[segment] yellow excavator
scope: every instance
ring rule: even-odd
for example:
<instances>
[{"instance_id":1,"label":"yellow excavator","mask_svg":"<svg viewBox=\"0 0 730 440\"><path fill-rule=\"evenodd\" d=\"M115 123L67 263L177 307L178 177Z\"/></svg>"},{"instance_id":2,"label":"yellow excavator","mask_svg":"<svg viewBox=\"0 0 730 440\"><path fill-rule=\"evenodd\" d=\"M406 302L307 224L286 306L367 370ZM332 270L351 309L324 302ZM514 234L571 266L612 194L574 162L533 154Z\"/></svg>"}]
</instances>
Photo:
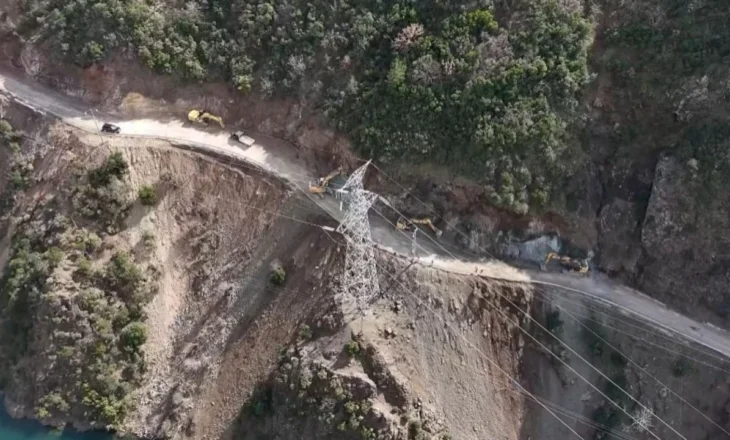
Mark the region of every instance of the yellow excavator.
<instances>
[{"instance_id":1,"label":"yellow excavator","mask_svg":"<svg viewBox=\"0 0 730 440\"><path fill-rule=\"evenodd\" d=\"M396 224L396 229L403 231L413 231L416 227L416 225L422 225L426 226L431 229L437 238L442 235L442 231L436 227L431 219L427 217L419 218L413 218L407 219L401 215Z\"/></svg>"},{"instance_id":2,"label":"yellow excavator","mask_svg":"<svg viewBox=\"0 0 730 440\"><path fill-rule=\"evenodd\" d=\"M320 195L320 197L324 197L324 193L328 192L328 187L332 179L342 174L344 170L341 166L326 176L319 178L317 183L315 184L311 182L309 184L309 189L311 193Z\"/></svg>"},{"instance_id":3,"label":"yellow excavator","mask_svg":"<svg viewBox=\"0 0 730 440\"><path fill-rule=\"evenodd\" d=\"M220 125L221 128L224 128L224 124L222 118L214 115L205 110L191 109L188 114L188 120L193 123L197 123L205 125L212 121Z\"/></svg>"},{"instance_id":4,"label":"yellow excavator","mask_svg":"<svg viewBox=\"0 0 730 440\"><path fill-rule=\"evenodd\" d=\"M546 256L545 262L546 266L551 260L558 260L561 266L570 271L585 274L589 271L589 266L585 260L579 260L573 259L567 256L561 256L555 253L551 252Z\"/></svg>"}]
</instances>

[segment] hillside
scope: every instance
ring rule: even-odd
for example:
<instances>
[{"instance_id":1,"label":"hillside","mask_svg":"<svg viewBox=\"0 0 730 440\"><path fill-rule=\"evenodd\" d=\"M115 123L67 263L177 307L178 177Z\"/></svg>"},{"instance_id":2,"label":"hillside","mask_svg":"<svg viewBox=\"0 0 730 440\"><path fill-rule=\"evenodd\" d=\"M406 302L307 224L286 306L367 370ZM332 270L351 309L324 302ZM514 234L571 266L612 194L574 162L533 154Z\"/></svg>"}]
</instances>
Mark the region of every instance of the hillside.
<instances>
[{"instance_id":1,"label":"hillside","mask_svg":"<svg viewBox=\"0 0 730 440\"><path fill-rule=\"evenodd\" d=\"M517 439L521 416L521 398L501 392L511 381L502 371L518 375L521 335L513 323L489 312L479 298L492 298L494 289L524 289L473 282L432 269L410 271L403 287L394 286L363 320L343 312L335 299L343 252L342 244L305 222L328 223L324 216L275 180L248 166L227 166L159 141L113 138L99 146L99 138L37 116L22 107L9 106L2 152L14 152L10 163L23 179L8 173L4 188L3 243L12 243L2 261L0 359L6 373L2 378L6 406L15 417L33 417L57 427L70 423L81 429L106 428L147 438L259 438L277 433L284 438L361 438L405 438L417 431L421 438L478 438L499 433ZM385 253L380 259L383 286L405 266ZM484 381L476 380L449 363L458 356L486 371ZM467 352L474 344L499 358L496 371ZM473 330L462 343L453 346L454 330L443 331L441 321L456 329L468 321ZM472 412L454 411L464 396L454 390L482 384L471 393ZM424 303L438 298L437 319L421 320ZM491 412L490 424L480 420L483 411ZM488 338L483 335L482 326L493 328ZM443 292L442 284L456 287Z\"/></svg>"},{"instance_id":2,"label":"hillside","mask_svg":"<svg viewBox=\"0 0 730 440\"><path fill-rule=\"evenodd\" d=\"M716 440L729 434L728 359L567 291L479 277L481 259L497 257L528 268L549 270L544 258L551 251L588 262L588 278L603 271L697 321L730 330L730 197L725 190L730 162L727 147L728 64L727 4L716 0L392 1L211 0L204 2L116 0L0 0L0 73L43 84L83 111L138 124L180 122L190 108L206 109L224 118L225 130L188 124L183 129L218 136L226 148L244 148L228 140L228 132L241 128L272 141L254 154L290 160L302 186L342 165L347 172L366 159L374 159L365 183L407 216L432 218L443 236L428 229L398 239L446 247L469 260L425 267L378 249L380 296L355 316L339 295L346 250L341 236L319 227L336 225L317 205L274 175L226 155L148 137L96 136L0 97L0 389L12 416L37 418L47 425L110 429L148 439L351 439L435 440L488 438L562 440L578 433L584 439L635 438Z\"/></svg>"},{"instance_id":3,"label":"hillside","mask_svg":"<svg viewBox=\"0 0 730 440\"><path fill-rule=\"evenodd\" d=\"M727 211L728 201L721 189L730 163L724 148L726 73L722 66L728 55L723 20L729 6L717 1L642 0L633 2L564 0L489 2L392 2L388 4L355 0L330 5L292 0L251 3L224 0L195 5L97 0L91 3L25 0L5 3L1 29L7 66L102 107L134 114L169 114L198 104L244 126L291 140L310 156L323 174L342 162L352 164L352 153L375 159L427 202L428 209L406 200L401 207L415 214L436 214L477 240L476 250L500 253L507 242L555 233L564 239L560 250L579 258L594 254L593 264L692 315L727 327L727 226L721 214L705 219L701 213ZM667 186L667 179L654 179L667 166L684 176L681 185ZM381 190L399 196L399 186L384 185Z\"/></svg>"}]
</instances>

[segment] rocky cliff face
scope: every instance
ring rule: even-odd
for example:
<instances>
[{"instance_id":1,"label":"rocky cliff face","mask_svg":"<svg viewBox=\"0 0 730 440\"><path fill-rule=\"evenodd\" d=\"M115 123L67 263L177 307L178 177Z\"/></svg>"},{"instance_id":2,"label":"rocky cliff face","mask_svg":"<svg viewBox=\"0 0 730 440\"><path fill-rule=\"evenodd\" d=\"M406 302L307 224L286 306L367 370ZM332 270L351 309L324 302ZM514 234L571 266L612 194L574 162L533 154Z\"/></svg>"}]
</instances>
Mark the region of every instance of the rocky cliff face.
<instances>
[{"instance_id":1,"label":"rocky cliff face","mask_svg":"<svg viewBox=\"0 0 730 440\"><path fill-rule=\"evenodd\" d=\"M727 290L730 283L730 199L726 191L715 191L707 187L699 164L694 159L684 163L675 158L665 157L658 162L649 203L641 230L642 257L638 283L644 290L680 310L727 327L730 323L730 295Z\"/></svg>"}]
</instances>

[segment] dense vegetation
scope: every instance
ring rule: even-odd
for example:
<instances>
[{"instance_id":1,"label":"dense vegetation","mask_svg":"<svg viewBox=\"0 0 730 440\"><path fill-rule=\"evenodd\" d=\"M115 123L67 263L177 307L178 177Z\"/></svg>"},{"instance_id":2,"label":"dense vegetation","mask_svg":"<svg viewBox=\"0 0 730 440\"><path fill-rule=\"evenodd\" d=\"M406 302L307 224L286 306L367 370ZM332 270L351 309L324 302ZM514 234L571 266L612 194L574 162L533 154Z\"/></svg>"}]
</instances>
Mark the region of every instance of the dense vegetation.
<instances>
[{"instance_id":1,"label":"dense vegetation","mask_svg":"<svg viewBox=\"0 0 730 440\"><path fill-rule=\"evenodd\" d=\"M254 89L267 96L275 93L298 96L302 103L325 112L339 128L349 133L361 151L380 160L403 159L444 163L494 186L496 202L526 210L528 202L546 203L551 185L561 173L561 155L568 140L567 129L574 120L581 90L588 80L586 49L589 37L589 23L577 13L562 7L554 0L516 2L512 10L498 21L490 2L398 1L347 0L339 2L292 0L218 0L187 4L183 9L161 8L149 2L114 0L25 0L28 18L22 32L39 35L82 66L109 57L117 50L130 50L152 69L193 79L226 78L244 92Z\"/></svg>"},{"instance_id":2,"label":"dense vegetation","mask_svg":"<svg viewBox=\"0 0 730 440\"><path fill-rule=\"evenodd\" d=\"M147 272L126 252L114 252L110 258L103 258L101 234L107 233L108 220L117 221L118 213L126 210L124 184L128 165L121 155L112 153L101 166L84 175L71 191L75 192L74 202L93 209L82 210L71 218L62 215L62 203L55 199L42 205L18 225L13 238L10 261L0 282L0 337L0 384L3 388L33 384L37 396L36 415L41 419L75 416L101 426L115 426L122 421L129 408L128 394L138 382L144 366L141 348L146 340L143 307L151 294ZM29 370L25 364L30 359L46 366ZM38 346L37 340L47 341Z\"/></svg>"},{"instance_id":3,"label":"dense vegetation","mask_svg":"<svg viewBox=\"0 0 730 440\"><path fill-rule=\"evenodd\" d=\"M704 176L711 189L720 190L728 181L730 174L730 151L728 147L730 124L726 115L730 107L730 76L726 67L730 56L730 32L725 19L730 11L730 3L719 0L684 1L680 0L660 0L652 2L632 2L628 7L610 1L611 24L605 31L605 50L597 60L597 65L611 80L615 121L620 128L616 141L622 147L621 154L636 155L636 150L668 151L679 156L687 162Z\"/></svg>"},{"instance_id":4,"label":"dense vegetation","mask_svg":"<svg viewBox=\"0 0 730 440\"><path fill-rule=\"evenodd\" d=\"M10 191L6 192L0 202L0 215L11 206L13 194L18 191L26 188L30 182L30 176L32 169L32 157L22 154L21 147L24 134L20 131L15 130L7 120L0 119L0 148L8 150L3 154L8 156L10 165L9 170L9 179Z\"/></svg>"}]
</instances>

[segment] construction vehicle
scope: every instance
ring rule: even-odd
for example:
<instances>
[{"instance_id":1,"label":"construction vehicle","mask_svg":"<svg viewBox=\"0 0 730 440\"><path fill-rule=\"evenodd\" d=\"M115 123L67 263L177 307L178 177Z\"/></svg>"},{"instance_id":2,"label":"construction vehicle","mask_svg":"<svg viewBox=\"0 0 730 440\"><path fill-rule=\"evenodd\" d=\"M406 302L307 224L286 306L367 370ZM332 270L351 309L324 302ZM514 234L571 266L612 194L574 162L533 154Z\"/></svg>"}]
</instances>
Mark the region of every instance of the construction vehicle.
<instances>
[{"instance_id":1,"label":"construction vehicle","mask_svg":"<svg viewBox=\"0 0 730 440\"><path fill-rule=\"evenodd\" d=\"M197 123L205 125L212 121L220 125L221 128L224 128L224 124L222 118L218 116L216 116L205 110L191 109L188 114L188 120L193 123Z\"/></svg>"},{"instance_id":2,"label":"construction vehicle","mask_svg":"<svg viewBox=\"0 0 730 440\"><path fill-rule=\"evenodd\" d=\"M417 226L415 225L422 225L426 226L431 229L437 238L441 236L442 231L436 227L431 219L427 217L419 218L413 218L407 219L401 215L396 224L396 229L403 231L413 231Z\"/></svg>"},{"instance_id":3,"label":"construction vehicle","mask_svg":"<svg viewBox=\"0 0 730 440\"><path fill-rule=\"evenodd\" d=\"M326 176L319 178L317 183L315 184L311 182L309 184L309 189L311 193L320 195L320 197L324 197L324 193L328 193L334 196L334 192L330 186L331 181L342 174L344 170L343 170L341 166Z\"/></svg>"},{"instance_id":4,"label":"construction vehicle","mask_svg":"<svg viewBox=\"0 0 730 440\"><path fill-rule=\"evenodd\" d=\"M545 260L546 265L553 260L557 260L562 267L569 271L578 273L585 274L589 271L589 266L585 260L579 260L571 258L567 256L561 256L553 252L549 252Z\"/></svg>"}]
</instances>

